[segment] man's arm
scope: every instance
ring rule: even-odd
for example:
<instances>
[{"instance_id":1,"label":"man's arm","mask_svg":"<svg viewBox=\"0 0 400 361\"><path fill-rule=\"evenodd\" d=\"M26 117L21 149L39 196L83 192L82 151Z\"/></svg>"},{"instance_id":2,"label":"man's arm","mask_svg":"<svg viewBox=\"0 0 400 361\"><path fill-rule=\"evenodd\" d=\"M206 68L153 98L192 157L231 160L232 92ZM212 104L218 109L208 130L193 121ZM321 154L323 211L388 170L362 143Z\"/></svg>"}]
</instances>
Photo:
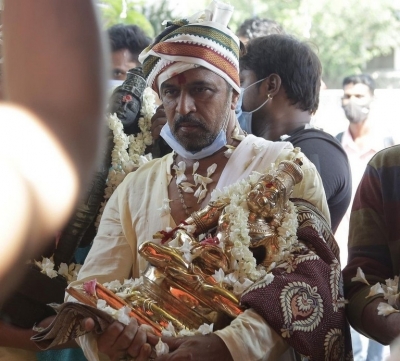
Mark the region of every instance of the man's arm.
<instances>
[{"instance_id":1,"label":"man's arm","mask_svg":"<svg viewBox=\"0 0 400 361\"><path fill-rule=\"evenodd\" d=\"M4 260L0 266L0 275L3 296L10 285L4 282L15 279L3 274L16 263L22 262L43 247L46 240L62 227L72 210L80 188L90 177L100 142L100 132L104 103L104 77L105 71L102 40L94 5L92 0L55 1L51 0L5 0L4 20L4 92L6 103L0 106L1 118L6 127L0 134L0 166L6 176L1 178L0 185L6 195L2 203L0 226L0 250Z\"/></svg>"},{"instance_id":2,"label":"man's arm","mask_svg":"<svg viewBox=\"0 0 400 361\"><path fill-rule=\"evenodd\" d=\"M101 36L100 27L93 0L76 0L64 1L40 0L33 2L26 0L5 0L4 23L4 80L6 100L26 108L38 116L60 142L76 166L79 177L88 176L97 150L105 102L105 79L106 73L103 40Z\"/></svg>"},{"instance_id":3,"label":"man's arm","mask_svg":"<svg viewBox=\"0 0 400 361\"><path fill-rule=\"evenodd\" d=\"M391 344L394 340L400 333L400 313L393 313L387 316L378 315L377 308L380 302L388 302L381 297L376 299L375 299L367 305L364 309L362 319L362 327L370 337L379 342L385 345Z\"/></svg>"},{"instance_id":4,"label":"man's arm","mask_svg":"<svg viewBox=\"0 0 400 361\"><path fill-rule=\"evenodd\" d=\"M350 301L347 307L347 315L350 322L356 330L384 344L390 343L396 335L400 334L400 316L396 313L386 317L378 314L377 306L381 302L388 302L378 295L366 298L371 287L378 282L385 284L385 279L394 278L397 272L399 255L395 244L399 234L398 218L400 211L398 192L399 170L400 170L399 157L400 147L393 147L376 155L370 162L367 167L354 199L350 222L349 241L348 245L349 253L349 261L343 272L346 298ZM354 282L350 280L356 276L358 268L361 268L371 286L361 282Z\"/></svg>"}]
</instances>

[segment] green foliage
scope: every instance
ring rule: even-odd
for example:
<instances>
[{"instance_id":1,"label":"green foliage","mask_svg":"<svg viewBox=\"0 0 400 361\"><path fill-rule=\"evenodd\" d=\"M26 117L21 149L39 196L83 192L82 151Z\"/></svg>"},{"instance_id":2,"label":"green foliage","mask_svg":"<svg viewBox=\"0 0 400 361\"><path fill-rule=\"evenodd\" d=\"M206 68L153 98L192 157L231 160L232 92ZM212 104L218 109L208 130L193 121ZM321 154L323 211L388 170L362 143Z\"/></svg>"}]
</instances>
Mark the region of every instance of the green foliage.
<instances>
[{"instance_id":1,"label":"green foliage","mask_svg":"<svg viewBox=\"0 0 400 361\"><path fill-rule=\"evenodd\" d=\"M241 0L230 0L236 9L232 27L236 30L242 21L255 15L272 19L280 23L287 32L301 39L309 41L316 45L317 51L322 63L324 81L330 86L340 86L341 79L347 75L365 70L367 62L377 56L389 54L396 47L400 45L399 29L400 31L400 0L334 0L269 0L268 3L260 0L252 0L245 2Z\"/></svg>"},{"instance_id":2,"label":"green foliage","mask_svg":"<svg viewBox=\"0 0 400 361\"><path fill-rule=\"evenodd\" d=\"M153 28L156 35L160 33L165 27L161 24L165 20L169 20L174 18L173 11L170 7L168 0L159 0L158 2L150 5L146 5L142 7L142 11L151 24Z\"/></svg>"},{"instance_id":3,"label":"green foliage","mask_svg":"<svg viewBox=\"0 0 400 361\"><path fill-rule=\"evenodd\" d=\"M363 71L368 61L377 56L390 53L393 48L400 45L400 0L298 0L224 0L235 6L235 11L230 26L234 31L246 19L254 16L265 17L275 20L280 23L287 32L301 39L312 42L316 47L323 66L323 78L329 87L340 85L341 79L348 74ZM184 16L179 12L184 8L188 16L202 9L212 1L194 0L155 0L151 2L147 0L99 0L102 5L103 16L107 27L119 22L136 24L143 28L149 36L153 36L163 30L162 21ZM127 5L128 9L126 18L121 18L124 1Z\"/></svg>"},{"instance_id":4,"label":"green foliage","mask_svg":"<svg viewBox=\"0 0 400 361\"><path fill-rule=\"evenodd\" d=\"M144 0L99 0L99 6L101 11L104 27L108 28L113 25L120 23L128 25L131 24L139 26L148 36L153 37L155 33L153 27L151 23L146 17L143 12Z\"/></svg>"}]
</instances>

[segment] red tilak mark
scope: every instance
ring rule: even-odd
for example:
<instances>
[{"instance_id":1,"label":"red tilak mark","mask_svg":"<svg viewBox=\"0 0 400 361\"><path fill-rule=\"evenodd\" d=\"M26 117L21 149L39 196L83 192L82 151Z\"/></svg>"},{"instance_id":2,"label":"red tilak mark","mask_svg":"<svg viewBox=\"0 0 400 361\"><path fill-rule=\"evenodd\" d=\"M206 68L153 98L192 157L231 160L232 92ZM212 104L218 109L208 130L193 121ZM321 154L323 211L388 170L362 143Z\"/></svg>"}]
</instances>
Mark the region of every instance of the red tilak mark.
<instances>
[{"instance_id":1,"label":"red tilak mark","mask_svg":"<svg viewBox=\"0 0 400 361\"><path fill-rule=\"evenodd\" d=\"M124 95L122 99L123 102L128 102L132 101L133 97L131 95L127 94L128 95Z\"/></svg>"},{"instance_id":2,"label":"red tilak mark","mask_svg":"<svg viewBox=\"0 0 400 361\"><path fill-rule=\"evenodd\" d=\"M185 84L186 82L186 78L184 74L185 73L181 73L177 75L177 77L179 85Z\"/></svg>"}]
</instances>

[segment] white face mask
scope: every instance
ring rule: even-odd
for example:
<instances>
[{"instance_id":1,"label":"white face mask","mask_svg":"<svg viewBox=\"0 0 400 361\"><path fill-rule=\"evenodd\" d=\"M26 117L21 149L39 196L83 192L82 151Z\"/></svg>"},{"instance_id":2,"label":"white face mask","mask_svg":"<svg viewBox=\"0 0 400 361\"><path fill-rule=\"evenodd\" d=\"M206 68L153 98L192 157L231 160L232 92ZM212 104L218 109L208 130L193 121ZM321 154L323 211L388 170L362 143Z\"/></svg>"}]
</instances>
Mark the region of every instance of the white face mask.
<instances>
[{"instance_id":1,"label":"white face mask","mask_svg":"<svg viewBox=\"0 0 400 361\"><path fill-rule=\"evenodd\" d=\"M185 149L176 139L173 135L169 126L167 122L161 130L160 135L175 152L184 158L189 159L194 159L198 160L209 156L213 154L219 150L227 144L226 131L223 127L218 134L213 143L197 152L192 152Z\"/></svg>"},{"instance_id":2,"label":"white face mask","mask_svg":"<svg viewBox=\"0 0 400 361\"><path fill-rule=\"evenodd\" d=\"M243 111L242 109L243 97L244 91L248 89L252 86L266 79L267 78L264 78L253 83L245 88L240 88L241 90L237 104L235 109L235 113L239 123L241 127L244 131L248 133L252 133L252 113L256 112L258 110L266 104L270 98L268 98L258 107L254 110L250 111Z\"/></svg>"}]
</instances>

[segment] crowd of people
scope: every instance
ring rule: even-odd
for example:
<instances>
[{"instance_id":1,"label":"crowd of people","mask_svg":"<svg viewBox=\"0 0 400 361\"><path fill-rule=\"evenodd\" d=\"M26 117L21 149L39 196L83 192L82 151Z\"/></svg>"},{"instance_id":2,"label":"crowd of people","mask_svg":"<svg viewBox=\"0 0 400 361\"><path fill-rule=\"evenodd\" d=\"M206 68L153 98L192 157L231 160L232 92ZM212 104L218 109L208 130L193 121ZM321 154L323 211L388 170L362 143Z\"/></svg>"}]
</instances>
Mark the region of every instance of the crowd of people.
<instances>
[{"instance_id":1,"label":"crowd of people","mask_svg":"<svg viewBox=\"0 0 400 361\"><path fill-rule=\"evenodd\" d=\"M253 18L245 20L235 34L229 26L234 7L215 0L206 9L186 19L165 22L165 30L151 40L138 26L118 24L103 31L93 0L51 1L5 0L1 19L3 28L2 101L0 111L7 127L0 134L0 161L8 176L2 177L5 191L0 220L0 248L5 259L0 266L0 360L78 361L129 360L235 360L383 360L383 345L391 345L400 334L397 320L400 308L398 238L400 148L389 134L384 134L369 116L374 100L375 83L368 74L346 76L343 81L342 109L350 124L346 130L334 137L313 124L323 83L321 62L312 46L285 32L281 25L270 19ZM149 262L139 252L145 242L163 234L162 248L170 257L195 252L198 248L215 250L211 259L225 257L240 311L208 334L157 337L138 317L131 317L126 324L117 319L98 331L96 317L79 318L79 334L44 352L30 339L45 327L58 325L54 314L25 329L1 310L23 277L20 264L62 248L63 236L72 225L81 231L70 230L68 261L84 263L75 280L67 287L74 288L94 279L100 284L139 278L148 272ZM227 278L216 281L223 268L216 267L214 275L198 269L201 265L179 256L185 267L179 277L227 288ZM360 337L370 339L366 359L363 354ZM190 227L193 222L205 235L204 240ZM110 129L105 132L104 119L107 114ZM64 302L76 302L67 292ZM71 330L72 322L60 329ZM159 352L160 342L168 351ZM115 90L110 97L110 81Z\"/></svg>"}]
</instances>

